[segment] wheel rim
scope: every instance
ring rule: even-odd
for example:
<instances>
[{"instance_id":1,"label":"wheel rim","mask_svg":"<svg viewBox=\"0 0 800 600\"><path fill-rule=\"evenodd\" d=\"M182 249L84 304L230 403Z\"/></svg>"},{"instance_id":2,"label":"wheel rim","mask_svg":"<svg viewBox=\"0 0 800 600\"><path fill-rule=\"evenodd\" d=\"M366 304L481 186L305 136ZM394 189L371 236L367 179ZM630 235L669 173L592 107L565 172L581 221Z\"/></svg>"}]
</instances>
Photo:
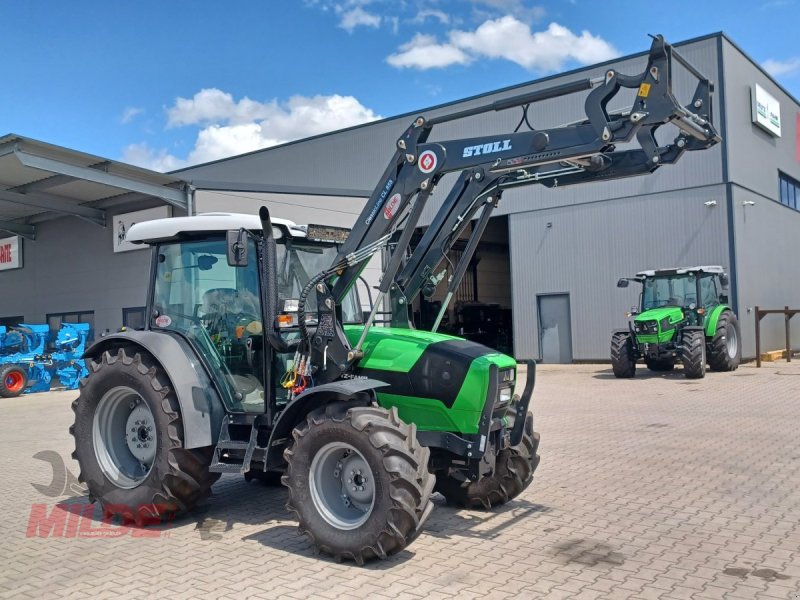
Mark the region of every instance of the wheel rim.
<instances>
[{"instance_id":1,"label":"wheel rim","mask_svg":"<svg viewBox=\"0 0 800 600\"><path fill-rule=\"evenodd\" d=\"M732 359L736 357L738 349L738 340L736 331L734 327L728 327L726 339L726 343L728 356Z\"/></svg>"},{"instance_id":2,"label":"wheel rim","mask_svg":"<svg viewBox=\"0 0 800 600\"><path fill-rule=\"evenodd\" d=\"M365 523L371 514L374 507L375 497L374 476L362 454L351 445L341 442L333 442L326 445L317 452L310 467L309 484L312 501L316 509L325 521L337 529L346 530L356 529Z\"/></svg>"},{"instance_id":3,"label":"wheel rim","mask_svg":"<svg viewBox=\"0 0 800 600\"><path fill-rule=\"evenodd\" d=\"M4 383L6 388L9 392L14 393L21 391L24 385L24 378L22 374L18 371L12 371L6 375Z\"/></svg>"},{"instance_id":4,"label":"wheel rim","mask_svg":"<svg viewBox=\"0 0 800 600\"><path fill-rule=\"evenodd\" d=\"M149 407L139 393L126 386L120 386L109 390L99 401L93 420L93 443L98 464L106 477L118 487L126 489L134 488L147 478L153 466L157 449L157 441L155 420Z\"/></svg>"}]
</instances>

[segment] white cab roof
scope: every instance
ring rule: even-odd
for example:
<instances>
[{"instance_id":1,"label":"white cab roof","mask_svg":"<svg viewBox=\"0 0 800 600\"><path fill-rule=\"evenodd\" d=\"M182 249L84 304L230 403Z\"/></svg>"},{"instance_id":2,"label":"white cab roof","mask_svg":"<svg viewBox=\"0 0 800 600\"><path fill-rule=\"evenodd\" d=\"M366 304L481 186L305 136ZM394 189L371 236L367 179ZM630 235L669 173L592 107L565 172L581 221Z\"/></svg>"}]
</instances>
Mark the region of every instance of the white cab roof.
<instances>
[{"instance_id":1,"label":"white cab roof","mask_svg":"<svg viewBox=\"0 0 800 600\"><path fill-rule=\"evenodd\" d=\"M214 212L201 214L189 217L179 217L160 219L134 224L126 234L126 242L139 243L174 238L181 233L192 232L204 232L237 230L242 228L252 231L261 231L262 227L259 217L251 214ZM273 225L285 226L293 237L306 237L305 229L291 221L277 218L271 218Z\"/></svg>"},{"instance_id":2,"label":"white cab roof","mask_svg":"<svg viewBox=\"0 0 800 600\"><path fill-rule=\"evenodd\" d=\"M641 271L635 275L638 277L648 277L674 275L679 275L694 272L715 273L719 274L724 273L724 269L720 266L697 266L693 267L686 267L666 269L651 270Z\"/></svg>"}]
</instances>

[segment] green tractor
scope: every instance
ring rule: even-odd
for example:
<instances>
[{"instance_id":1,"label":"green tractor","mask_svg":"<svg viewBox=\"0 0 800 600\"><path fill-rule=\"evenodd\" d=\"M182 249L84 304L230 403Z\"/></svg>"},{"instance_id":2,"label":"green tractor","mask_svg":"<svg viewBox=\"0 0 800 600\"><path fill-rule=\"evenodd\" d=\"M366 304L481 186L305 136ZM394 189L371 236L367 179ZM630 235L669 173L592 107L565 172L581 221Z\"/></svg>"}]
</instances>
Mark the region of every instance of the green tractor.
<instances>
[{"instance_id":1,"label":"green tractor","mask_svg":"<svg viewBox=\"0 0 800 600\"><path fill-rule=\"evenodd\" d=\"M625 288L633 281L642 284L639 307L632 309L629 315L634 317L628 328L614 331L612 335L610 352L614 375L619 378L630 378L635 376L637 360L643 359L648 369L657 372L671 371L677 362L682 363L685 376L693 379L704 378L707 364L713 371L734 371L741 361L741 339L738 319L728 303L728 277L721 266L700 266L696 267L641 271L633 278L621 278L616 287Z\"/></svg>"}]
</instances>

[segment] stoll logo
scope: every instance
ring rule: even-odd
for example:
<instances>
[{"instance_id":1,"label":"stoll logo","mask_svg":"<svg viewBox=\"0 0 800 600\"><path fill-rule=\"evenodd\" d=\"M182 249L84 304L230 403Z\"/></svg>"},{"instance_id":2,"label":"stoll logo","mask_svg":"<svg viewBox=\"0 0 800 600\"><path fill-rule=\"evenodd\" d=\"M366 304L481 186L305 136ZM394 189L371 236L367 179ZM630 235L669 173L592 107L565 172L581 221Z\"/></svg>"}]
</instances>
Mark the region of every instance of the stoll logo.
<instances>
[{"instance_id":1,"label":"stoll logo","mask_svg":"<svg viewBox=\"0 0 800 600\"><path fill-rule=\"evenodd\" d=\"M464 158L506 151L512 149L511 140L507 138L506 140L496 141L488 143L464 147L462 157Z\"/></svg>"}]
</instances>

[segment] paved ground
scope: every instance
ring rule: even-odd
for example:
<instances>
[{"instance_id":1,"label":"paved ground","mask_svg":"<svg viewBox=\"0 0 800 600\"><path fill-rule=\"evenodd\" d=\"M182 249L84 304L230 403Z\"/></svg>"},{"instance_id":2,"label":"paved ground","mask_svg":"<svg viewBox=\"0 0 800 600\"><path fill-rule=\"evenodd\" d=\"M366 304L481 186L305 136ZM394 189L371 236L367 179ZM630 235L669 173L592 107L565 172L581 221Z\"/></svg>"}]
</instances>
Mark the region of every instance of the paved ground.
<instances>
[{"instance_id":1,"label":"paved ground","mask_svg":"<svg viewBox=\"0 0 800 600\"><path fill-rule=\"evenodd\" d=\"M315 557L284 509L285 492L226 475L214 488L215 494L200 510L173 523L166 531L114 529L115 537L104 536L99 521L81 517L87 499L67 489L78 467L69 457L73 445L66 431L73 417L68 405L74 393L55 393L0 401L0 512L5 538L0 555L0 596L43 598L61 597L402 598L644 598L762 598L794 600L800 597L800 363L768 365L760 371L748 365L733 374L711 374L702 382L687 381L678 373L619 382L602 366L542 367L535 397L536 428L542 433L542 461L533 486L518 499L492 514L457 510L438 504L422 536L410 548L388 561L361 568ZM39 528L30 528L31 515L42 517ZM52 462L60 473L53 483Z\"/></svg>"}]
</instances>

